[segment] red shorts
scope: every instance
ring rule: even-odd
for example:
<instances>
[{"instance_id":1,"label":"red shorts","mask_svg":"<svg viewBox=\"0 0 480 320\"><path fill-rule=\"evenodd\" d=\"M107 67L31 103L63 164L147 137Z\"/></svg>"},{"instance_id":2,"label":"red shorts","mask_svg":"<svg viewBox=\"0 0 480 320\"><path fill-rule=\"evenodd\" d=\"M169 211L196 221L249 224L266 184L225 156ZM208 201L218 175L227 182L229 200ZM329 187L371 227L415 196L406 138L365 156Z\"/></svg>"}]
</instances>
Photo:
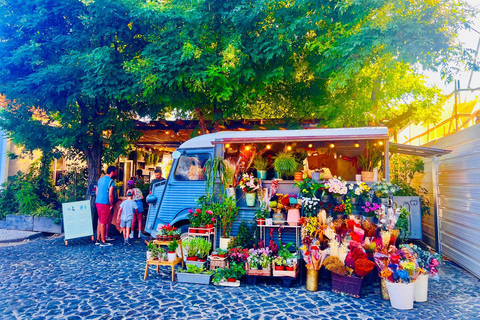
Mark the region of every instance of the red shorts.
<instances>
[{"instance_id":1,"label":"red shorts","mask_svg":"<svg viewBox=\"0 0 480 320\"><path fill-rule=\"evenodd\" d=\"M142 212L137 212L139 213L134 213L133 218L133 223L135 223L137 221L142 221Z\"/></svg>"},{"instance_id":2,"label":"red shorts","mask_svg":"<svg viewBox=\"0 0 480 320\"><path fill-rule=\"evenodd\" d=\"M110 205L106 204L102 204L96 203L96 208L97 210L99 223L103 224L107 224L110 218L111 214L110 215L111 210L110 209Z\"/></svg>"}]
</instances>

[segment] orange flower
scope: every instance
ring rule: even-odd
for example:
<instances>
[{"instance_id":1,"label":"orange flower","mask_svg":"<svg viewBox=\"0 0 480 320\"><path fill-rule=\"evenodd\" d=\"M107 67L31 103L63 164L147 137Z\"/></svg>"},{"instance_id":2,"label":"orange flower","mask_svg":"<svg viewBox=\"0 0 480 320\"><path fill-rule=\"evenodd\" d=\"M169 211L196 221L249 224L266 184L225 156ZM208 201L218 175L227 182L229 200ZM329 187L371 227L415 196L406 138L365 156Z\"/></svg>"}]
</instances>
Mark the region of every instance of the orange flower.
<instances>
[{"instance_id":1,"label":"orange flower","mask_svg":"<svg viewBox=\"0 0 480 320\"><path fill-rule=\"evenodd\" d=\"M387 278L391 276L392 274L390 270L388 269L384 269L383 271L382 269L380 276L383 278Z\"/></svg>"}]
</instances>

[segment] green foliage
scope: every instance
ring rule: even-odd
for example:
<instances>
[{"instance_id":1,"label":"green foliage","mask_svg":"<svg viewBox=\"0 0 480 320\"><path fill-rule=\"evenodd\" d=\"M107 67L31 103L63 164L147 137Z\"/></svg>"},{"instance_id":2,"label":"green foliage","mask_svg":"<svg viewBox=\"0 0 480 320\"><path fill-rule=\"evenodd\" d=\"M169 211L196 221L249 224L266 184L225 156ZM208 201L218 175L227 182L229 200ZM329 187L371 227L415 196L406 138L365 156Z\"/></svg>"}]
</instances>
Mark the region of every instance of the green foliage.
<instances>
[{"instance_id":1,"label":"green foliage","mask_svg":"<svg viewBox=\"0 0 480 320\"><path fill-rule=\"evenodd\" d=\"M179 269L178 273L179 272L182 273L201 274L205 274L209 275L214 273L214 271L212 270L208 270L208 271L201 267L198 267L194 265L190 264L189 266L188 264L186 269Z\"/></svg>"},{"instance_id":2,"label":"green foliage","mask_svg":"<svg viewBox=\"0 0 480 320\"><path fill-rule=\"evenodd\" d=\"M199 237L196 244L197 245L198 253L199 258L206 258L209 254L212 247L212 243L206 239Z\"/></svg>"},{"instance_id":3,"label":"green foliage","mask_svg":"<svg viewBox=\"0 0 480 320\"><path fill-rule=\"evenodd\" d=\"M256 156L253 163L253 168L257 170L258 171L264 171L267 169L268 165L268 160L265 158L261 156Z\"/></svg>"},{"instance_id":4,"label":"green foliage","mask_svg":"<svg viewBox=\"0 0 480 320\"><path fill-rule=\"evenodd\" d=\"M175 252L178 246L178 244L176 240L177 239L172 240L168 245L168 251L171 252Z\"/></svg>"},{"instance_id":5,"label":"green foliage","mask_svg":"<svg viewBox=\"0 0 480 320\"><path fill-rule=\"evenodd\" d=\"M282 152L281 152L274 157L274 164L275 172L276 170L279 174L284 175L288 177L292 177L297 170L298 164L298 163L292 153Z\"/></svg>"},{"instance_id":6,"label":"green foliage","mask_svg":"<svg viewBox=\"0 0 480 320\"><path fill-rule=\"evenodd\" d=\"M222 229L222 237L229 238L233 222L235 221L238 215L239 209L236 204L236 201L233 200L233 198L228 198L225 196L223 196L223 200L220 202L214 204L213 212L220 218L216 221L219 221Z\"/></svg>"},{"instance_id":7,"label":"green foliage","mask_svg":"<svg viewBox=\"0 0 480 320\"><path fill-rule=\"evenodd\" d=\"M378 147L374 145L372 141L367 141L366 146L366 147L363 154L358 157L358 161L360 166L361 166L364 171L370 171L370 172L379 165L382 159L382 153Z\"/></svg>"},{"instance_id":8,"label":"green foliage","mask_svg":"<svg viewBox=\"0 0 480 320\"><path fill-rule=\"evenodd\" d=\"M63 203L67 202L80 201L85 199L85 191L87 188L87 169L85 166L77 165L73 165L68 168L57 181L58 186L57 190L59 201Z\"/></svg>"},{"instance_id":9,"label":"green foliage","mask_svg":"<svg viewBox=\"0 0 480 320\"><path fill-rule=\"evenodd\" d=\"M410 235L408 217L408 216L412 214L404 207L401 207L400 211L400 215L395 226L400 232L399 236L402 241L403 241L407 240Z\"/></svg>"},{"instance_id":10,"label":"green foliage","mask_svg":"<svg viewBox=\"0 0 480 320\"><path fill-rule=\"evenodd\" d=\"M201 238L193 237L182 242L183 247L185 248L187 252L187 256L193 256L197 255L198 249L198 239L200 239Z\"/></svg>"},{"instance_id":11,"label":"green foliage","mask_svg":"<svg viewBox=\"0 0 480 320\"><path fill-rule=\"evenodd\" d=\"M255 219L265 219L270 216L270 215L265 203L263 202L261 202L259 207L256 209L255 214Z\"/></svg>"},{"instance_id":12,"label":"green foliage","mask_svg":"<svg viewBox=\"0 0 480 320\"><path fill-rule=\"evenodd\" d=\"M224 279L234 278L238 280L239 279L245 274L245 270L242 263L238 263L232 262L229 268L225 268L225 269L220 268L216 269L214 274L213 277L212 282L217 283Z\"/></svg>"},{"instance_id":13,"label":"green foliage","mask_svg":"<svg viewBox=\"0 0 480 320\"><path fill-rule=\"evenodd\" d=\"M239 227L239 231L234 241L235 243L235 247L248 248L253 248L254 244L256 243L255 238L254 231L253 227L248 225L246 221L242 219L242 220Z\"/></svg>"},{"instance_id":14,"label":"green foliage","mask_svg":"<svg viewBox=\"0 0 480 320\"><path fill-rule=\"evenodd\" d=\"M295 186L299 188L301 196L303 197L307 197L311 198L316 197L317 192L319 189L324 187L324 185L322 182L318 182L312 179L306 178L304 180L300 181L295 181Z\"/></svg>"}]
</instances>

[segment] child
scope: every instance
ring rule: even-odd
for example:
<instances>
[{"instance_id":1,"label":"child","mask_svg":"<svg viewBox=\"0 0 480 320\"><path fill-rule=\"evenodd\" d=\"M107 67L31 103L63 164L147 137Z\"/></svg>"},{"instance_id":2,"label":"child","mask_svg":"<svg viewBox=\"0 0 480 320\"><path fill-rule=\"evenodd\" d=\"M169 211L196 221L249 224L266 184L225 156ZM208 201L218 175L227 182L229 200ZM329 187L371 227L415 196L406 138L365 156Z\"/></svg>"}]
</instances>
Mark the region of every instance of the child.
<instances>
[{"instance_id":1,"label":"child","mask_svg":"<svg viewBox=\"0 0 480 320\"><path fill-rule=\"evenodd\" d=\"M127 194L127 200L121 203L120 208L119 214L119 218L117 218L117 222L120 223L120 227L122 228L122 232L124 237L124 245L130 245L128 238L130 231L134 214L137 213L137 206L136 202L132 199L133 197L133 191L128 189Z\"/></svg>"},{"instance_id":2,"label":"child","mask_svg":"<svg viewBox=\"0 0 480 320\"><path fill-rule=\"evenodd\" d=\"M137 213L134 214L132 223L131 232L129 237L134 239L134 232L136 223L134 222L137 222L138 228L138 238L142 237L141 236L142 224L142 216L144 211L143 204L143 196L142 191L138 188L135 187L135 183L133 180L129 180L128 182L127 180L127 186L128 190L133 192L133 197L132 199L136 202L137 206Z\"/></svg>"}]
</instances>

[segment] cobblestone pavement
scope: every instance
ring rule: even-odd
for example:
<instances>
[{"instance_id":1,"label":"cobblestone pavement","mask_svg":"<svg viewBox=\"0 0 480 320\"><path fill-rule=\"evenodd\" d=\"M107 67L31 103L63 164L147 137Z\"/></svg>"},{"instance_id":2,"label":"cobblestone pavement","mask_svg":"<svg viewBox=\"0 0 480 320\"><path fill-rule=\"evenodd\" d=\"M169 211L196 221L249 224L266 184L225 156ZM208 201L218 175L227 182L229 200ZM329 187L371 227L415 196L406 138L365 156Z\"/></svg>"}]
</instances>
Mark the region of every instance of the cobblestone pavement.
<instances>
[{"instance_id":1,"label":"cobblestone pavement","mask_svg":"<svg viewBox=\"0 0 480 320\"><path fill-rule=\"evenodd\" d=\"M86 240L70 242L66 247L61 239L38 239L21 245L0 247L0 319L313 319L480 319L480 283L473 275L448 262L443 269L440 281L431 281L428 302L416 303L413 310L398 311L390 307L389 302L381 300L379 284L364 287L362 298L357 299L333 293L327 280L322 283L318 292L307 292L304 286L296 285L290 288L285 288L275 283L260 282L256 285L243 285L238 288L231 288L177 283L171 282L169 268L161 267L159 275L152 268L146 281L143 280L145 257L145 244L136 239L132 247L124 247L118 239L113 247L97 247Z\"/></svg>"}]
</instances>

